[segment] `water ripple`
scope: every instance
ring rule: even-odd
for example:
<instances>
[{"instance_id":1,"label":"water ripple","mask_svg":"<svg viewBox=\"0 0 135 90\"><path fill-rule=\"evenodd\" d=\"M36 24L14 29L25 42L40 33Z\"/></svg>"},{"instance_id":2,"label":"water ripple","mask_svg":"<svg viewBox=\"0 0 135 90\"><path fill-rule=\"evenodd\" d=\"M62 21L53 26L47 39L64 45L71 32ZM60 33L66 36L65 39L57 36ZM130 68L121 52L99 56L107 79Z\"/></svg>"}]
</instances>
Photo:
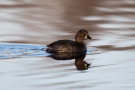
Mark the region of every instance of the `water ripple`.
<instances>
[{"instance_id":1,"label":"water ripple","mask_svg":"<svg viewBox=\"0 0 135 90\"><path fill-rule=\"evenodd\" d=\"M43 51L41 49L45 47L44 45L40 45L28 44L13 44L9 43L11 44L7 43L9 44L0 44L0 59L5 58L16 58L30 56L45 56L48 54Z\"/></svg>"}]
</instances>

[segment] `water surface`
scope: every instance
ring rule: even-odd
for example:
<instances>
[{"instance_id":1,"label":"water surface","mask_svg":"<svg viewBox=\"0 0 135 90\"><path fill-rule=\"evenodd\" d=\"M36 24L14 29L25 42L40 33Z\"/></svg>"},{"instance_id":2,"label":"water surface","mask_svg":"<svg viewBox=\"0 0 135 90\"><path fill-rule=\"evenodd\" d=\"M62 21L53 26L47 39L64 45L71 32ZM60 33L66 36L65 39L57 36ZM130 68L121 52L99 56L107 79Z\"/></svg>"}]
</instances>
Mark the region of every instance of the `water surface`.
<instances>
[{"instance_id":1,"label":"water surface","mask_svg":"<svg viewBox=\"0 0 135 90\"><path fill-rule=\"evenodd\" d=\"M50 0L1 0L0 3L0 90L43 90L47 89L52 90L77 90L81 89L88 90L97 90L101 89L108 90L135 90L135 53L134 55L135 49L135 20L135 1L133 0L94 0L88 0L84 1L80 0L76 1L77 0L56 0L58 1ZM49 54L41 50L48 44L54 41L61 39L67 39L74 40L75 33L80 29L84 29L88 30L89 34L93 39L85 42L88 48L87 53L83 61L85 61L89 64L91 64L88 69L84 70L77 70L75 63L75 59L69 60L56 60L50 57L47 57Z\"/></svg>"}]
</instances>

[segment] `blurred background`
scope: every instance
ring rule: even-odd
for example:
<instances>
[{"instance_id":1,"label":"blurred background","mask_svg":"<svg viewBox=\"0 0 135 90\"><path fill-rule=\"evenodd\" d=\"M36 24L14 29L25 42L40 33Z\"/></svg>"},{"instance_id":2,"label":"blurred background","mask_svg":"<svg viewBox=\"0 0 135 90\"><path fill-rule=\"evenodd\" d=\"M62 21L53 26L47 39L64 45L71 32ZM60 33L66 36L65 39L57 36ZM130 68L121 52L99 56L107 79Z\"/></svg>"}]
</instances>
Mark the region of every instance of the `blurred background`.
<instances>
[{"instance_id":1,"label":"blurred background","mask_svg":"<svg viewBox=\"0 0 135 90\"><path fill-rule=\"evenodd\" d=\"M104 49L110 52L102 53L98 54L88 55L85 58L86 61L92 64L91 68L85 72L81 72L76 70L74 65L74 61L67 61L63 62L54 60L46 57L22 58L11 58L7 60L1 58L0 65L0 75L1 73L0 82L0 89L3 90L36 90L49 89L68 90L72 89L77 90L81 89L88 90L91 88L94 90L98 90L102 88L105 90L130 90L134 90L135 86L135 69L135 57L134 53L135 49L135 0L0 0L0 43L10 43L33 44L46 45L54 41L62 39L67 39L74 40L75 35L78 30L83 29L88 30L89 34L93 39L89 41L86 41L87 47L94 47Z\"/></svg>"},{"instance_id":2,"label":"blurred background","mask_svg":"<svg viewBox=\"0 0 135 90\"><path fill-rule=\"evenodd\" d=\"M21 43L27 43L48 44L53 41L60 39L74 39L74 37L77 31L81 29L85 29L88 30L90 35L93 39L93 41L90 46L99 46L99 44L106 45L111 45L115 46L120 45L119 47L123 47L126 43L126 46L133 46L135 43L134 44L135 28L135 14L135 0L84 0L86 1L78 0L37 0L0 0L0 42ZM102 43L97 40L102 40L103 42Z\"/></svg>"}]
</instances>

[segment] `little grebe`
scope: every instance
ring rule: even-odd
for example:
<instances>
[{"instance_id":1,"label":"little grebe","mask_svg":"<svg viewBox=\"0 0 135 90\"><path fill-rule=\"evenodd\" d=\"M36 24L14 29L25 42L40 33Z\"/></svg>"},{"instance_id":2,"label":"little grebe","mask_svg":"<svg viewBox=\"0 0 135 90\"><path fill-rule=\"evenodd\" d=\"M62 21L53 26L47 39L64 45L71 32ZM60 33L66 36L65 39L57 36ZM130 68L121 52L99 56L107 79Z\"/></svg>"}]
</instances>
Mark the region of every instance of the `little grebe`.
<instances>
[{"instance_id":1,"label":"little grebe","mask_svg":"<svg viewBox=\"0 0 135 90\"><path fill-rule=\"evenodd\" d=\"M89 35L87 31L85 30L79 30L76 35L75 37L75 41L69 40L59 40L52 43L48 45L47 46L46 51L51 53L56 52L82 52L87 50L87 48L84 42L83 41L88 39L92 39Z\"/></svg>"}]
</instances>

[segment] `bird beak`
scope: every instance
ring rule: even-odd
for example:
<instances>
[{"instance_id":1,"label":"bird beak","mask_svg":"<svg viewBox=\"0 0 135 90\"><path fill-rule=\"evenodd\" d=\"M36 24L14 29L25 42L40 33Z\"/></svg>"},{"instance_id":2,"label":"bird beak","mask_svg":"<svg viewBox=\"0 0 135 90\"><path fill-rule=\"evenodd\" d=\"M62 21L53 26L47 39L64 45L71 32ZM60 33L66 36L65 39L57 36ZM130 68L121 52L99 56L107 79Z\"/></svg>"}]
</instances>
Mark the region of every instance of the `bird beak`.
<instances>
[{"instance_id":1,"label":"bird beak","mask_svg":"<svg viewBox=\"0 0 135 90\"><path fill-rule=\"evenodd\" d=\"M88 39L93 39L89 36L87 36Z\"/></svg>"}]
</instances>

